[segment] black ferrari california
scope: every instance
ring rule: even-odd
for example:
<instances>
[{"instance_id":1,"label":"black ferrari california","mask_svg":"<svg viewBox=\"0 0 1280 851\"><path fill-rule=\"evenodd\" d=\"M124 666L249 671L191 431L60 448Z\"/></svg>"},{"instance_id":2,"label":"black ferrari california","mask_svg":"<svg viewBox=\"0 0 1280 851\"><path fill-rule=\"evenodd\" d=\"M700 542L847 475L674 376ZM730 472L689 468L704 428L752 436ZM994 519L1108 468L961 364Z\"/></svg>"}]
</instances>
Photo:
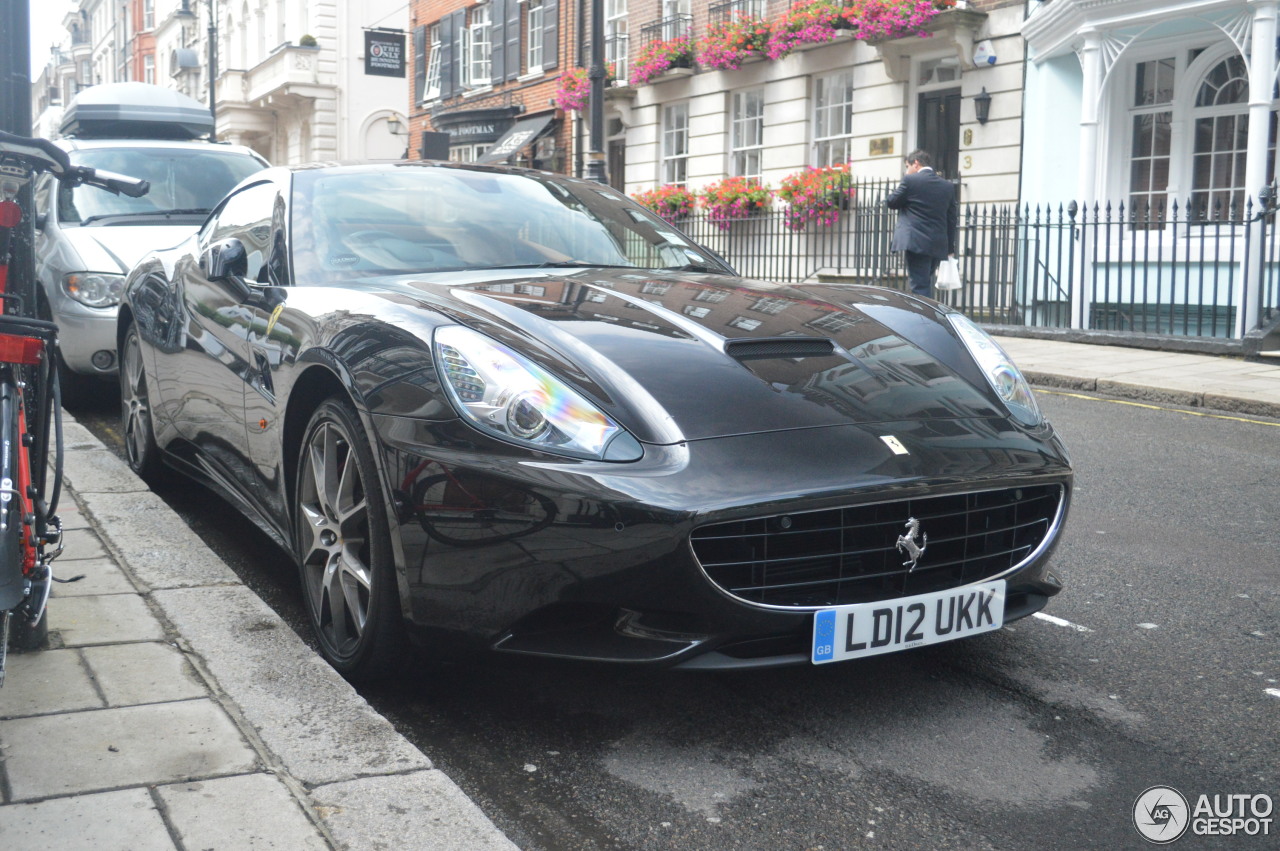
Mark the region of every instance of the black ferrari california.
<instances>
[{"instance_id":1,"label":"black ferrari california","mask_svg":"<svg viewBox=\"0 0 1280 851\"><path fill-rule=\"evenodd\" d=\"M947 306L888 289L820 284L786 286L739 278L724 262L636 204L601 185L551 174L444 162L266 169L237 186L189 241L145 258L128 279L118 325L124 429L130 465L146 477L166 464L218 490L295 557L318 644L331 664L352 679L386 675L410 647L442 659L473 651L702 669L744 668L853 659L979 634L1040 610L1062 585L1046 565L1067 511L1073 479L1067 454L1020 372L987 333Z\"/></svg>"}]
</instances>

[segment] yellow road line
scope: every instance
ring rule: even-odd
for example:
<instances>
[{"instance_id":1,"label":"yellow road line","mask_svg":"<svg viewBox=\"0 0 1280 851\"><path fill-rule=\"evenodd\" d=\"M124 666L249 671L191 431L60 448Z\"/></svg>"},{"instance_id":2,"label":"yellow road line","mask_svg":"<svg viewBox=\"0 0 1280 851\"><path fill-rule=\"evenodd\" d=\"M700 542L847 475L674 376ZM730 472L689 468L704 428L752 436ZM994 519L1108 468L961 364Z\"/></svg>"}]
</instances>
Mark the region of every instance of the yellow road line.
<instances>
[{"instance_id":1,"label":"yellow road line","mask_svg":"<svg viewBox=\"0 0 1280 851\"><path fill-rule=\"evenodd\" d=\"M1194 416L1275 427L1280 427L1280 422L1258 420L1250 418L1194 411L1183 408L1156 405L1116 399L1108 399L1082 394L1036 388L1035 393L1040 394L1053 395L1092 401L1130 406L1152 410L1172 412Z\"/></svg>"}]
</instances>

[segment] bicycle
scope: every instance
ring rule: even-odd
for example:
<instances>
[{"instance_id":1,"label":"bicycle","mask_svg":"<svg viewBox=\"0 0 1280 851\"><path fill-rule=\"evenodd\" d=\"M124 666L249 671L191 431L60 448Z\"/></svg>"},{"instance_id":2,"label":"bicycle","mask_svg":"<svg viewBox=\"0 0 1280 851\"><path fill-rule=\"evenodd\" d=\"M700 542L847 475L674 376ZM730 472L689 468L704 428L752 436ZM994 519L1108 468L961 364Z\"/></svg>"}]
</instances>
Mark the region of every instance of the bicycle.
<instances>
[{"instance_id":1,"label":"bicycle","mask_svg":"<svg viewBox=\"0 0 1280 851\"><path fill-rule=\"evenodd\" d=\"M48 141L0 132L0 683L3 687L9 646L27 651L42 646L47 638L47 602L55 579L51 564L62 552L62 524L56 513L61 488L63 451L60 390L56 365L57 325L31 317L21 295L8 292L15 233L24 220L22 206L16 199L34 175L45 171L67 186L86 184L137 198L149 191L149 183L125 176L71 164L65 152ZM51 429L54 437L52 475L49 462Z\"/></svg>"}]
</instances>

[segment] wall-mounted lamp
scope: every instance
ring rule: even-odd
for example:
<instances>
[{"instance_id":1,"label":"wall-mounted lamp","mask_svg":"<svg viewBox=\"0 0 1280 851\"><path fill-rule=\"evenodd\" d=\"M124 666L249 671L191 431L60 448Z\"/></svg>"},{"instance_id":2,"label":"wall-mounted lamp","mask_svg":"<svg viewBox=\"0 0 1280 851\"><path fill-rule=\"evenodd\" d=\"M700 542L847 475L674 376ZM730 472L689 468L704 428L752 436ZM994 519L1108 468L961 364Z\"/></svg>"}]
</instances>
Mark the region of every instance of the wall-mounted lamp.
<instances>
[{"instance_id":1,"label":"wall-mounted lamp","mask_svg":"<svg viewBox=\"0 0 1280 851\"><path fill-rule=\"evenodd\" d=\"M974 96L973 99L977 121L981 125L985 125L989 120L992 97L983 86L980 93Z\"/></svg>"},{"instance_id":2,"label":"wall-mounted lamp","mask_svg":"<svg viewBox=\"0 0 1280 851\"><path fill-rule=\"evenodd\" d=\"M393 114L387 117L387 127L389 132L395 136L408 136L408 130L399 116Z\"/></svg>"}]
</instances>

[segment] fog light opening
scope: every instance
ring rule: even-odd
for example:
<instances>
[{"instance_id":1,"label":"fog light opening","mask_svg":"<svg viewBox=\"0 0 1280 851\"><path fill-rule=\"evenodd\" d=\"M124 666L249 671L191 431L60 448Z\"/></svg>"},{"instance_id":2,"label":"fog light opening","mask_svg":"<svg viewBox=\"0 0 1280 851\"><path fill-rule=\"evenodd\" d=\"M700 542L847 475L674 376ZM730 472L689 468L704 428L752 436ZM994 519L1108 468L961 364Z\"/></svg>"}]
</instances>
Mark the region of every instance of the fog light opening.
<instances>
[{"instance_id":1,"label":"fog light opening","mask_svg":"<svg viewBox=\"0 0 1280 851\"><path fill-rule=\"evenodd\" d=\"M92 355L91 362L94 367L100 370L107 370L113 368L116 362L115 352L107 350L99 350Z\"/></svg>"}]
</instances>

